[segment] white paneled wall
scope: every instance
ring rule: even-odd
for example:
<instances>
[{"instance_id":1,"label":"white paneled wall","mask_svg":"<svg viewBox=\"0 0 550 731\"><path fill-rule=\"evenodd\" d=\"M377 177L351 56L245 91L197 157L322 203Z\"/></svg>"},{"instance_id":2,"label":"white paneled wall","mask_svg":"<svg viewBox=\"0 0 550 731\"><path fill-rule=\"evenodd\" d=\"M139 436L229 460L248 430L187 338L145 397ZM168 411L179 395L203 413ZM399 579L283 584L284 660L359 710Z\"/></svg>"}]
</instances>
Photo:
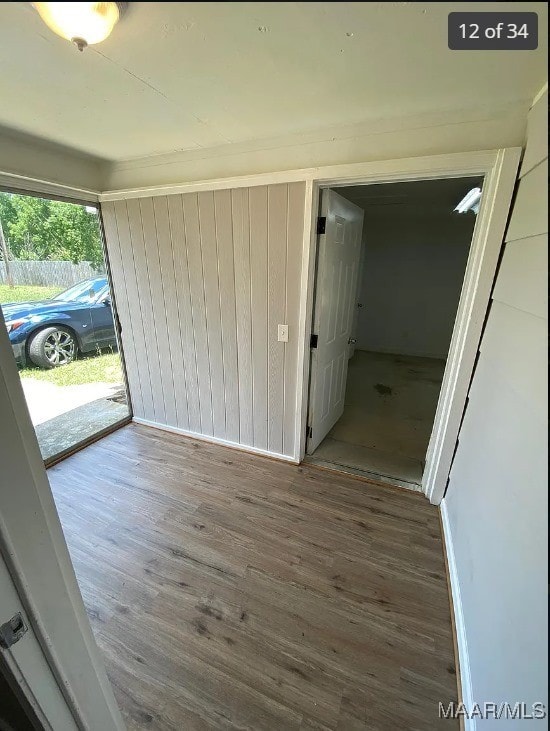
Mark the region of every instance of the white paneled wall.
<instances>
[{"instance_id":1,"label":"white paneled wall","mask_svg":"<svg viewBox=\"0 0 550 731\"><path fill-rule=\"evenodd\" d=\"M288 457L295 457L296 386L298 367L298 324L305 195L304 182L134 199L101 204L120 321L130 390L135 417L146 421ZM289 343L277 342L277 324L289 324Z\"/></svg>"},{"instance_id":2,"label":"white paneled wall","mask_svg":"<svg viewBox=\"0 0 550 731\"><path fill-rule=\"evenodd\" d=\"M457 621L464 699L467 703L488 701L505 702L548 703L547 557L548 461L547 449L547 267L548 263L547 178L547 94L530 111L527 146L500 266L450 478L447 494L442 504ZM478 722L479 728L500 728L499 721Z\"/></svg>"}]
</instances>

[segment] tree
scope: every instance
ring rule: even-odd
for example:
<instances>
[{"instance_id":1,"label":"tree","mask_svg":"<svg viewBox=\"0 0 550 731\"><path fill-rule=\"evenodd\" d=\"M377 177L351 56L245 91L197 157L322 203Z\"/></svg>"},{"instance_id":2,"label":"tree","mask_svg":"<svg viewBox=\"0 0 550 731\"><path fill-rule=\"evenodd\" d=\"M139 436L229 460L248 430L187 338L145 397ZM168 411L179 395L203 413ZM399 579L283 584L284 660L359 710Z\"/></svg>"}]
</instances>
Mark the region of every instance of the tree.
<instances>
[{"instance_id":1,"label":"tree","mask_svg":"<svg viewBox=\"0 0 550 731\"><path fill-rule=\"evenodd\" d=\"M9 287L13 288L14 286L13 279L11 275L10 264L10 257L5 239L3 229L2 220L0 217L0 253L4 262L5 273L6 281Z\"/></svg>"},{"instance_id":2,"label":"tree","mask_svg":"<svg viewBox=\"0 0 550 731\"><path fill-rule=\"evenodd\" d=\"M90 261L94 267L99 268L104 264L97 215L81 205L49 200L31 196L5 193L0 193L0 218L3 222L4 232L13 256L18 259L51 260L67 260L76 263L83 261Z\"/></svg>"}]
</instances>

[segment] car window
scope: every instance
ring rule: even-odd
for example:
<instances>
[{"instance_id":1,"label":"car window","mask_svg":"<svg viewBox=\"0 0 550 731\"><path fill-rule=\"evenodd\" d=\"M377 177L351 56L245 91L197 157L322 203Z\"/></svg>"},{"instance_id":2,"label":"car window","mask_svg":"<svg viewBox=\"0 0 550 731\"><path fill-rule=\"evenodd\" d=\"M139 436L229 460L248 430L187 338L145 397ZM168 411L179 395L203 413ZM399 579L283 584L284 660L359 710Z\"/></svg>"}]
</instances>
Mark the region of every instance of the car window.
<instances>
[{"instance_id":1,"label":"car window","mask_svg":"<svg viewBox=\"0 0 550 731\"><path fill-rule=\"evenodd\" d=\"M56 296L54 299L66 302L90 303L96 300L101 291L106 291L106 279L98 279L96 280L86 280L75 285Z\"/></svg>"}]
</instances>

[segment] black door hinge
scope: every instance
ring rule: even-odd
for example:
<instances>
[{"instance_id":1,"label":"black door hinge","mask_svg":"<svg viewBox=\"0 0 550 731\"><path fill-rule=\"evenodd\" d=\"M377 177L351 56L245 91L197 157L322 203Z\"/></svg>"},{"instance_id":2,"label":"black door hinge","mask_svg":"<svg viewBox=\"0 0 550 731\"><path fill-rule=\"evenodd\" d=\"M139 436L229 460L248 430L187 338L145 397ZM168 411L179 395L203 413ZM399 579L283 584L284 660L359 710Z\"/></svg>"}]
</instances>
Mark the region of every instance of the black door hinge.
<instances>
[{"instance_id":1,"label":"black door hinge","mask_svg":"<svg viewBox=\"0 0 550 731\"><path fill-rule=\"evenodd\" d=\"M317 233L318 235L325 234L326 230L326 218L327 217L323 216L322 217L318 217L317 222Z\"/></svg>"},{"instance_id":2,"label":"black door hinge","mask_svg":"<svg viewBox=\"0 0 550 731\"><path fill-rule=\"evenodd\" d=\"M310 348L315 349L313 348L317 348L318 344L318 335L316 334L311 334L310 339Z\"/></svg>"},{"instance_id":3,"label":"black door hinge","mask_svg":"<svg viewBox=\"0 0 550 731\"><path fill-rule=\"evenodd\" d=\"M312 436L312 428L311 426L307 426L306 429L306 437L309 438Z\"/></svg>"}]
</instances>

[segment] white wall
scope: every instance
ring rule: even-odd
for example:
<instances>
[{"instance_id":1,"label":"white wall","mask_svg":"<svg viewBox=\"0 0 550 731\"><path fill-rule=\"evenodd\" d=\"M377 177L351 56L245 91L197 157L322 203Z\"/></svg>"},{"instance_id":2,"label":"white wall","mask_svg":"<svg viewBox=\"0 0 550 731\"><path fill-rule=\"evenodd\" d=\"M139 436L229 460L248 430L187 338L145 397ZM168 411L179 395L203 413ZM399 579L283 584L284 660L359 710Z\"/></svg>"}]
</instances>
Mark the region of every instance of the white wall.
<instances>
[{"instance_id":1,"label":"white wall","mask_svg":"<svg viewBox=\"0 0 550 731\"><path fill-rule=\"evenodd\" d=\"M527 147L515 203L470 394L446 497L442 505L451 570L454 578L453 592L457 619L465 701L547 702L547 649L547 325L547 93L530 112ZM478 728L517 728L521 722L477 721Z\"/></svg>"},{"instance_id":2,"label":"white wall","mask_svg":"<svg viewBox=\"0 0 550 731\"><path fill-rule=\"evenodd\" d=\"M297 401L299 299L304 223L305 183L285 184L107 202L102 205L107 244L116 293L134 415L139 419L274 454L294 457ZM277 324L289 325L288 343L277 341Z\"/></svg>"},{"instance_id":3,"label":"white wall","mask_svg":"<svg viewBox=\"0 0 550 731\"><path fill-rule=\"evenodd\" d=\"M475 221L474 214L457 215L449 211L433 210L406 205L366 206L363 233L364 256L363 273L358 300L363 305L359 312L356 335L358 349L389 353L439 358L446 358L452 333Z\"/></svg>"}]
</instances>

